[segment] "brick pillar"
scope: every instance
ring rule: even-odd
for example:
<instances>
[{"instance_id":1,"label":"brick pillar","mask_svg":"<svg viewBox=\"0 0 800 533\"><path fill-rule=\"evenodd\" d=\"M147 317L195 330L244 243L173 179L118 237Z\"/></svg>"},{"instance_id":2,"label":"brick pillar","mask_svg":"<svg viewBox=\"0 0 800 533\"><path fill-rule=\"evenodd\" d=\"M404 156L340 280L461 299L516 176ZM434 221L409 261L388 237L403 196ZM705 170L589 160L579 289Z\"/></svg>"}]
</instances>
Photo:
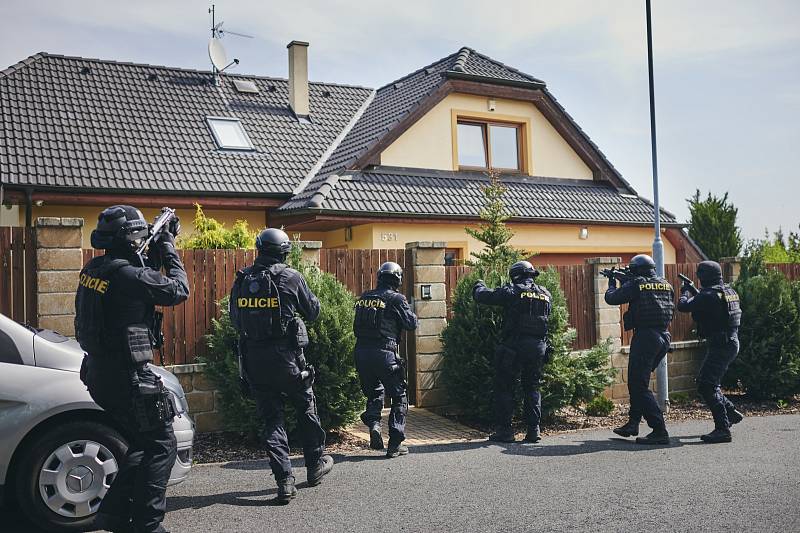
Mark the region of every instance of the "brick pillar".
<instances>
[{"instance_id":1,"label":"brick pillar","mask_svg":"<svg viewBox=\"0 0 800 533\"><path fill-rule=\"evenodd\" d=\"M322 241L298 241L302 249L302 258L306 261L310 262L317 266L320 264L320 251L322 247Z\"/></svg>"},{"instance_id":2,"label":"brick pillar","mask_svg":"<svg viewBox=\"0 0 800 533\"><path fill-rule=\"evenodd\" d=\"M627 354L622 352L622 338L621 315L619 306L613 306L606 303L604 297L608 284L608 279L599 274L601 270L619 266L622 258L616 257L599 257L586 259L587 264L593 265L594 285L594 301L596 336L598 343L607 339L611 339L611 359L610 363L617 371L615 382L604 393L607 397L617 400L628 398L627 383L627 368L628 358Z\"/></svg>"},{"instance_id":3,"label":"brick pillar","mask_svg":"<svg viewBox=\"0 0 800 533\"><path fill-rule=\"evenodd\" d=\"M741 271L741 257L724 257L719 260L723 273L723 277L726 283L732 283L736 281L740 275Z\"/></svg>"},{"instance_id":4,"label":"brick pillar","mask_svg":"<svg viewBox=\"0 0 800 533\"><path fill-rule=\"evenodd\" d=\"M35 220L37 285L37 314L39 327L54 330L68 336L74 336L74 319L75 315L74 300L80 271L83 265L82 254L82 237L83 219L73 218L40 217Z\"/></svg>"},{"instance_id":5,"label":"brick pillar","mask_svg":"<svg viewBox=\"0 0 800 533\"><path fill-rule=\"evenodd\" d=\"M413 334L416 357L416 364L409 367L416 371L416 379L410 379L410 383L416 383L416 406L427 408L445 406L447 397L441 383L442 346L440 336L446 324L446 299L444 258L445 242L414 242L405 244L409 252L410 266L413 283L412 306L419 319L419 327ZM430 286L430 299L422 299L423 287Z\"/></svg>"}]
</instances>

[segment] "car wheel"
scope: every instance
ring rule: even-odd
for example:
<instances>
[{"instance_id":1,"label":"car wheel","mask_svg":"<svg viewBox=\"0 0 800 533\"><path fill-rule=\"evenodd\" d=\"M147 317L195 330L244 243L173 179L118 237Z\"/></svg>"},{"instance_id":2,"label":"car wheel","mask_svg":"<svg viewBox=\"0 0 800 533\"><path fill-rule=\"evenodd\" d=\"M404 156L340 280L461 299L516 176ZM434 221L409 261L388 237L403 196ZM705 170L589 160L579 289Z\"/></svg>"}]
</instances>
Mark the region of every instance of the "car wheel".
<instances>
[{"instance_id":1,"label":"car wheel","mask_svg":"<svg viewBox=\"0 0 800 533\"><path fill-rule=\"evenodd\" d=\"M36 439L22 458L16 471L17 496L21 507L32 522L48 531L80 531L90 525L99 506L115 477L127 449L127 443L116 430L99 422L70 422L53 427Z\"/></svg>"}]
</instances>

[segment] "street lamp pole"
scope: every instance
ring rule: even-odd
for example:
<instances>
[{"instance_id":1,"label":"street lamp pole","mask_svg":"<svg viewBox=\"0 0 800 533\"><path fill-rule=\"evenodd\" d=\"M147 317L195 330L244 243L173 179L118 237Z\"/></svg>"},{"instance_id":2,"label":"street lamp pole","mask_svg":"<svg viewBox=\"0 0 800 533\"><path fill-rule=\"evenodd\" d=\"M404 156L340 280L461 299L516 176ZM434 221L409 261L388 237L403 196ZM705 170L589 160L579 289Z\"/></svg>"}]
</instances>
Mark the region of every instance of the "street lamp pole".
<instances>
[{"instance_id":1,"label":"street lamp pole","mask_svg":"<svg viewBox=\"0 0 800 533\"><path fill-rule=\"evenodd\" d=\"M664 249L661 237L660 211L657 154L656 127L654 86L652 40L651 7L651 0L646 0L646 16L649 86L650 121L652 162L654 209L654 225L653 258L655 262L658 276L664 277ZM657 393L657 398L660 408L666 413L669 409L668 384L668 355L665 355L656 369Z\"/></svg>"}]
</instances>

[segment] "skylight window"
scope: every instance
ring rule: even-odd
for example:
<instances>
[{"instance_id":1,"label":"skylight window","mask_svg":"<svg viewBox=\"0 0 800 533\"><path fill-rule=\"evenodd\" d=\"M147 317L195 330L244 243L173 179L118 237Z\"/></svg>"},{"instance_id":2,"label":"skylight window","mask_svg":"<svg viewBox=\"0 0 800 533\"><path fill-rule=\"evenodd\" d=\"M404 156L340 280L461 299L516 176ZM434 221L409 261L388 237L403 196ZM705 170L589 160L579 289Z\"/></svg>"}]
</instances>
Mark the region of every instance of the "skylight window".
<instances>
[{"instance_id":1,"label":"skylight window","mask_svg":"<svg viewBox=\"0 0 800 533\"><path fill-rule=\"evenodd\" d=\"M215 141L220 149L231 150L253 150L254 148L239 119L235 118L215 117L206 117Z\"/></svg>"}]
</instances>

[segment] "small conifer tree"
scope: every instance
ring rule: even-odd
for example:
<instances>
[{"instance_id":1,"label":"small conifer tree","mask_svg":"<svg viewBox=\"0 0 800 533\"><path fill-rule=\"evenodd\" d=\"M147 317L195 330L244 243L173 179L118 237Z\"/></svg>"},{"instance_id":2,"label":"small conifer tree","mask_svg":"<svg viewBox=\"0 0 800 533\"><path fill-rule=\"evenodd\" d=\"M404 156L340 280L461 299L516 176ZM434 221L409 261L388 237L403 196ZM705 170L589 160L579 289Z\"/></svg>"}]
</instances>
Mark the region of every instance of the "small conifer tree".
<instances>
[{"instance_id":1,"label":"small conifer tree","mask_svg":"<svg viewBox=\"0 0 800 533\"><path fill-rule=\"evenodd\" d=\"M484 279L489 287L496 287L508 282L508 268L515 262L531 255L526 252L516 249L509 244L514 232L505 223L511 217L503 199L506 190L496 173L490 172L490 184L483 188L485 203L481 216L482 222L477 229L465 228L466 232L485 245L484 249L471 253L472 258L469 263L474 269L458 281L453 294L453 316L442 333L443 349L443 377L450 401L478 420L490 422L492 418L493 378L494 372L492 364L496 347L500 342L503 314L502 308L476 304L472 297L472 289L476 279ZM548 322L549 342L553 348L552 360L545 366L542 393L544 414L549 414L566 405L577 405L591 400L612 382L614 373L609 364L610 348L608 343L601 343L590 350L577 355L571 355L571 346L576 336L575 331L568 326L568 310L556 269L548 268L537 277L536 283L546 287L552 293L552 311Z\"/></svg>"}]
</instances>

